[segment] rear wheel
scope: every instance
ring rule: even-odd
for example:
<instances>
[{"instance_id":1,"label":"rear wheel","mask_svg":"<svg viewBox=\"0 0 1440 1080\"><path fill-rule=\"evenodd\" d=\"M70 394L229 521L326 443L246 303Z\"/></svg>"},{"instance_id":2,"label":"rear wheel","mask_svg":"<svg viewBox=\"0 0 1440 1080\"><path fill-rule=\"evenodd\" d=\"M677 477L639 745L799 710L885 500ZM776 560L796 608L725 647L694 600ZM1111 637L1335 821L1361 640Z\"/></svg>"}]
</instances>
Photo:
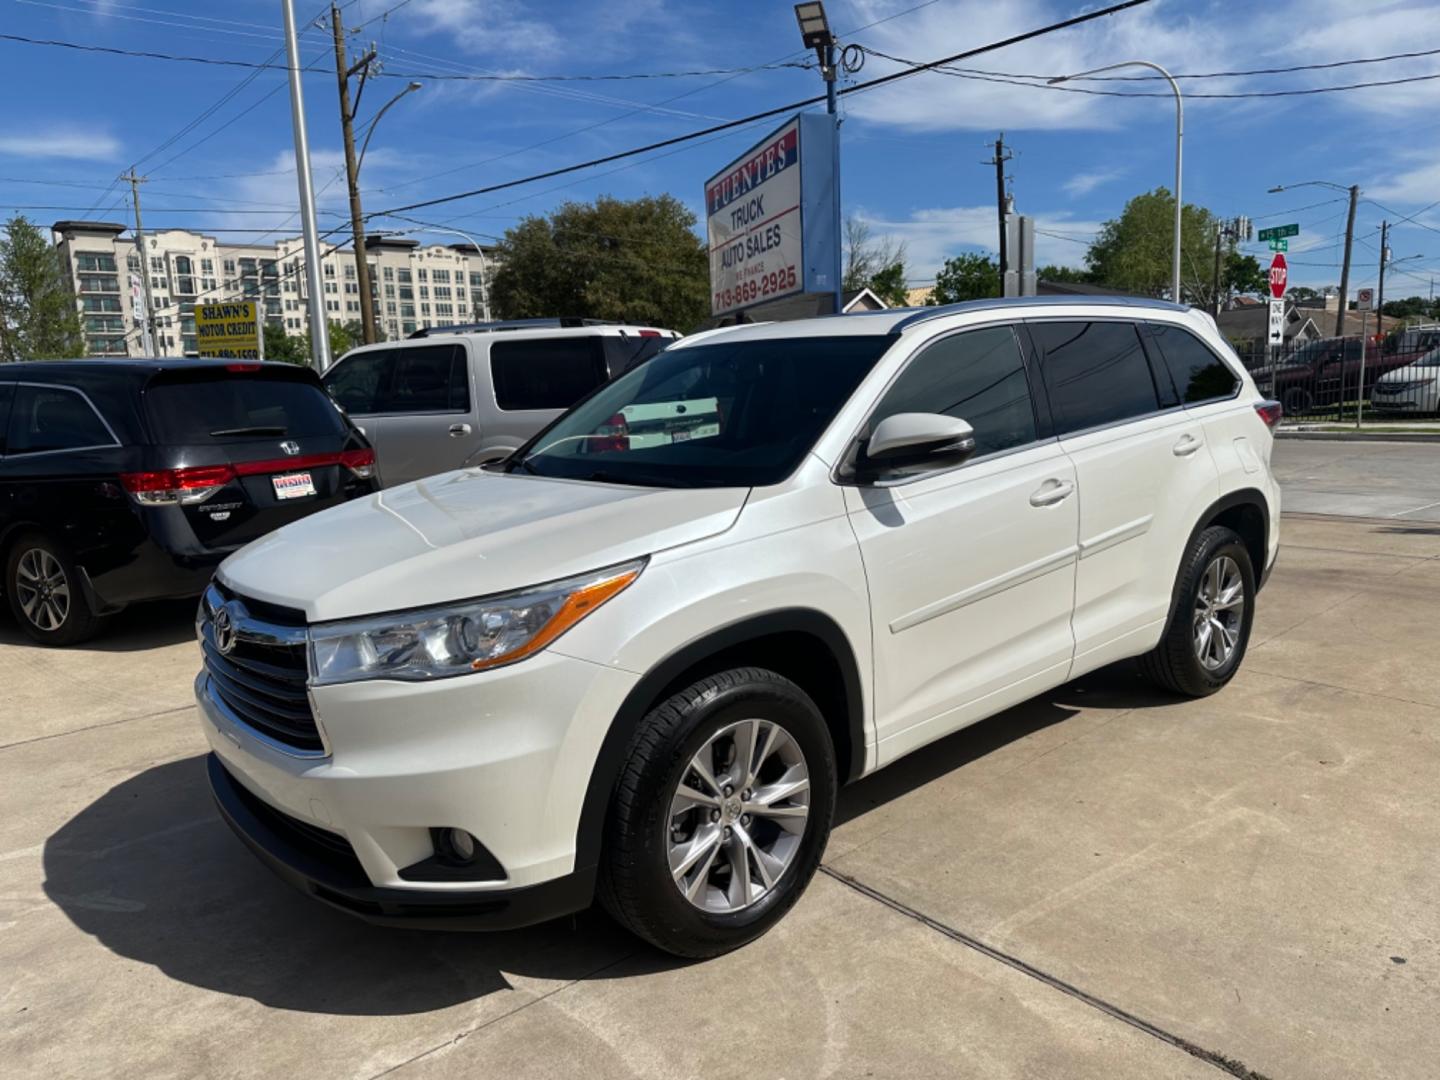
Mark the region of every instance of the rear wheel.
<instances>
[{"instance_id":1,"label":"rear wheel","mask_svg":"<svg viewBox=\"0 0 1440 1080\"><path fill-rule=\"evenodd\" d=\"M800 897L816 870L830 830L836 786L835 756L828 729L811 699L797 685L769 670L741 667L696 682L649 712L636 735L612 800L600 891L602 903L623 926L667 952L689 957L712 957L754 940L779 921Z\"/></svg>"},{"instance_id":2,"label":"rear wheel","mask_svg":"<svg viewBox=\"0 0 1440 1080\"><path fill-rule=\"evenodd\" d=\"M1158 646L1139 660L1143 672L1154 682L1177 693L1197 697L1214 693L1230 681L1244 658L1254 616L1255 577L1249 553L1239 535L1227 528L1215 526L1203 530L1193 543L1181 568L1179 586L1164 636Z\"/></svg>"},{"instance_id":3,"label":"rear wheel","mask_svg":"<svg viewBox=\"0 0 1440 1080\"><path fill-rule=\"evenodd\" d=\"M1298 417L1310 412L1314 406L1314 398L1310 391L1301 387L1291 387L1285 391L1282 400L1284 410L1286 417Z\"/></svg>"},{"instance_id":4,"label":"rear wheel","mask_svg":"<svg viewBox=\"0 0 1440 1080\"><path fill-rule=\"evenodd\" d=\"M46 537L31 533L22 537L11 546L6 563L5 589L12 611L22 630L34 640L44 645L63 646L77 644L94 635L101 622L88 603L77 567L65 551Z\"/></svg>"}]
</instances>

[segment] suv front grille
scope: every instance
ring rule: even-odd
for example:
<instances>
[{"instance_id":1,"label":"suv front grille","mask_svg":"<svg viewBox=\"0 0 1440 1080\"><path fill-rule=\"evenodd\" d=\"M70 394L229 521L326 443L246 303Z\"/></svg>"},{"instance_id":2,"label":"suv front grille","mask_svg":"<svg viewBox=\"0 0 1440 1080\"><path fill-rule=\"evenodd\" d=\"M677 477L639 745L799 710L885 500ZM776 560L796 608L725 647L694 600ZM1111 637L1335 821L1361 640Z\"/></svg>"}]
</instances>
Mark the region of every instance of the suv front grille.
<instances>
[{"instance_id":1,"label":"suv front grille","mask_svg":"<svg viewBox=\"0 0 1440 1080\"><path fill-rule=\"evenodd\" d=\"M306 754L323 754L325 750L307 693L308 674L304 619L301 613L249 601L212 582L202 599L199 635L212 694L236 719L272 740ZM251 615L252 607L272 618L286 618L284 622L262 620ZM230 627L223 633L216 630L222 611Z\"/></svg>"}]
</instances>

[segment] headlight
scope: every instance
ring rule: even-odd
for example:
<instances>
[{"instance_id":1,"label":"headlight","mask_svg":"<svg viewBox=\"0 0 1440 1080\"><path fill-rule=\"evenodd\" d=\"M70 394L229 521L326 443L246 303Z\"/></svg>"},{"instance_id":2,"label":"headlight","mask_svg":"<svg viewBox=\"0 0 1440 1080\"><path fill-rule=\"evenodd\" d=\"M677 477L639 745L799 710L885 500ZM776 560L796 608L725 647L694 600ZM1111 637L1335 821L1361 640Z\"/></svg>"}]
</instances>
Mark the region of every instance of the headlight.
<instances>
[{"instance_id":1,"label":"headlight","mask_svg":"<svg viewBox=\"0 0 1440 1080\"><path fill-rule=\"evenodd\" d=\"M518 661L542 649L635 580L646 563L641 560L525 590L440 607L311 626L309 634L310 670L315 685L373 679L418 681L464 674Z\"/></svg>"}]
</instances>

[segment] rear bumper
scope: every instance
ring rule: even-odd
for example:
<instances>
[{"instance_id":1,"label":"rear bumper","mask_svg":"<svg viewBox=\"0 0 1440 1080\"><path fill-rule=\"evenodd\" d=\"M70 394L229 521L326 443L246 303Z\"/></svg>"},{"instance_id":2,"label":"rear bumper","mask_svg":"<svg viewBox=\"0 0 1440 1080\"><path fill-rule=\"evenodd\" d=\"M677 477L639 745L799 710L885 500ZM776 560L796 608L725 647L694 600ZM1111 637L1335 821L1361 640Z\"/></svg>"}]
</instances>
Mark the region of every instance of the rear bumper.
<instances>
[{"instance_id":1,"label":"rear bumper","mask_svg":"<svg viewBox=\"0 0 1440 1080\"><path fill-rule=\"evenodd\" d=\"M84 561L97 609L101 611L113 611L135 601L198 597L229 550L182 555L171 552L153 539L147 538L135 545L125 558L98 560L89 557ZM100 571L91 568L98 563L108 567Z\"/></svg>"},{"instance_id":2,"label":"rear bumper","mask_svg":"<svg viewBox=\"0 0 1440 1080\"><path fill-rule=\"evenodd\" d=\"M527 926L584 910L593 900L596 872L592 867L528 887L483 892L400 889L372 886L351 852L347 858L342 838L314 840L317 831L268 806L242 787L211 752L207 757L208 778L220 815L247 847L282 880L328 905L375 924L450 930L503 930Z\"/></svg>"}]
</instances>

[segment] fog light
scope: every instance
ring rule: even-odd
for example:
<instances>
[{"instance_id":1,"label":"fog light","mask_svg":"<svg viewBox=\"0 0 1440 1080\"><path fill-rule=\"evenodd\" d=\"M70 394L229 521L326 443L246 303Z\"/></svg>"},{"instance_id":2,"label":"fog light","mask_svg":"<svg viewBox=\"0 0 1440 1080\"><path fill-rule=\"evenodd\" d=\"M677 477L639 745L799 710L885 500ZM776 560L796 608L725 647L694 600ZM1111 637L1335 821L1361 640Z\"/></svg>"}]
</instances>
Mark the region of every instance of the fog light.
<instances>
[{"instance_id":1,"label":"fog light","mask_svg":"<svg viewBox=\"0 0 1440 1080\"><path fill-rule=\"evenodd\" d=\"M455 828L445 829L444 840L447 855L461 862L469 862L476 856L476 842L473 836L463 829Z\"/></svg>"}]
</instances>

